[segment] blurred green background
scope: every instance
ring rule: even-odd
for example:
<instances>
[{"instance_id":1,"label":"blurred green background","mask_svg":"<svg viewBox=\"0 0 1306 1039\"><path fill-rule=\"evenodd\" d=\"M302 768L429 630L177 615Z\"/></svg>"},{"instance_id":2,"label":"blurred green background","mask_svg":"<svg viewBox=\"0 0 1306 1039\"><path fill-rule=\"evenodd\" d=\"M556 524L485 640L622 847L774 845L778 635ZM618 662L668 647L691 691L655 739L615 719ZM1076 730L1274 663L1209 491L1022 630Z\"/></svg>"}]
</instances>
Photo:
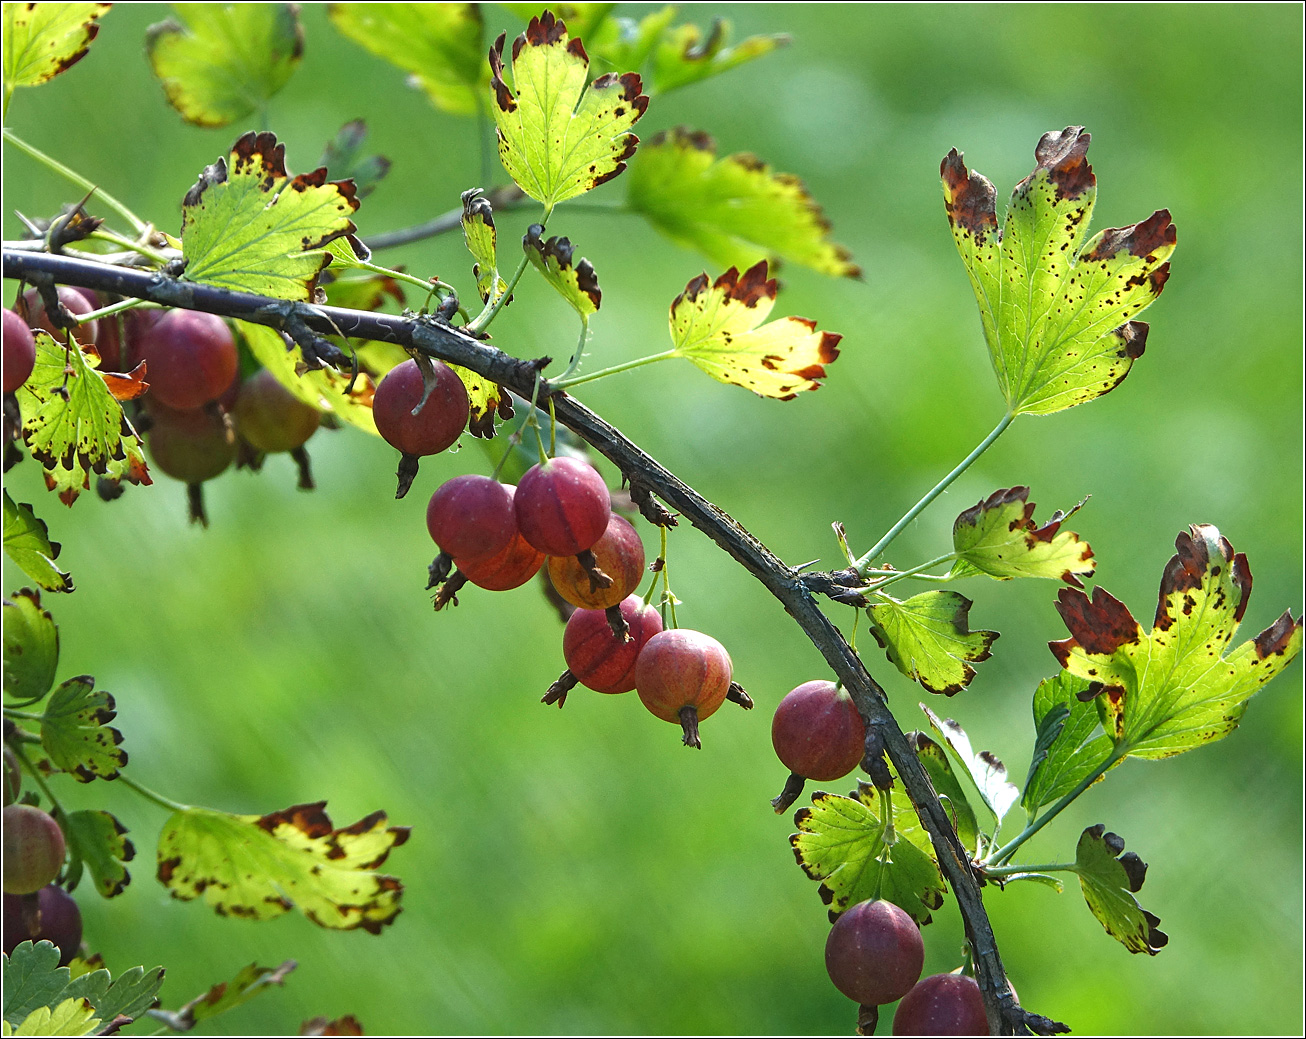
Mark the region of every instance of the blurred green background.
<instances>
[{"instance_id":1,"label":"blurred green background","mask_svg":"<svg viewBox=\"0 0 1306 1039\"><path fill-rule=\"evenodd\" d=\"M382 807L413 836L388 864L407 884L403 915L382 935L325 933L295 913L259 926L171 900L151 875L161 810L108 783L65 790L69 804L118 812L138 845L134 884L111 904L84 893L88 939L113 968L166 964L165 1006L176 1006L250 962L300 961L287 986L214 1023L227 1034L292 1031L308 1016L354 1013L371 1033L851 1033L856 1013L823 972L826 911L786 845L793 824L767 807L785 778L769 747L769 712L789 688L826 673L818 656L764 591L692 528L674 530L670 554L683 624L707 629L728 647L758 710L725 709L704 726L705 750L693 754L633 699L574 693L561 713L537 702L562 667L559 620L535 589L465 595L459 608L434 616L422 584L433 549L422 523L427 495L449 475L488 469L477 444L427 462L407 499L393 500L395 453L381 441L345 430L312 441L319 491L303 495L284 456L208 486L209 530L187 525L183 488L165 477L108 505L87 494L69 511L46 494L30 460L6 476L15 499L35 502L78 585L74 595L47 597L62 634L61 678L88 672L116 696L134 777L180 801L255 814L325 797L339 825ZM864 282L834 281L788 266L776 314L801 313L845 335L826 387L786 404L759 399L675 361L587 386L580 396L791 562L840 562L829 524L840 519L862 551L991 428L1001 412L970 289L944 220L937 164L951 146L1006 193L1029 170L1040 133L1085 123L1100 190L1094 228L1128 224L1168 206L1180 231L1171 281L1153 309L1147 352L1119 390L1085 408L1021 422L894 546L900 567L940 552L955 514L998 487L1029 483L1041 516L1093 495L1073 524L1094 546L1100 581L1147 623L1178 530L1212 521L1248 556L1257 581L1242 637L1302 604L1301 17L1296 5L692 6L681 14L702 24L722 13L743 32L792 32L792 46L716 80L653 100L639 136L678 124L713 132L723 153L746 150L803 178L866 273ZM1128 762L1028 846L1033 862L1070 858L1081 828L1102 821L1152 865L1141 899L1171 938L1158 957L1131 956L1102 932L1075 889L991 888L987 900L1007 966L1025 1004L1087 1033L1299 1033L1302 1025L1301 663L1261 694L1232 738L1168 763ZM15 95L9 125L175 234L182 194L244 128L189 128L167 106L142 57L142 33L166 8L119 4L84 61L47 86ZM364 234L410 225L457 205L459 192L482 181L474 123L437 113L397 70L335 34L321 5L305 5L305 60L269 113L293 169L308 169L343 122L362 116L394 170L356 217ZM1023 779L1031 745L1030 693L1055 667L1045 642L1064 636L1051 583L967 581L974 625L1004 632L971 688L936 709L954 716ZM594 262L605 291L590 350L596 367L665 348L667 304L705 264L630 217L562 209L549 225ZM494 330L496 344L522 356L570 353L575 319L540 279L528 277ZM45 216L76 194L22 155L5 153L4 235L18 234L12 210ZM462 242L450 237L377 256L473 292ZM906 728L919 727L921 693L864 637L864 650ZM960 964L960 925L950 901L926 930L927 972ZM499 219L505 249L534 217L522 211ZM487 35L522 25L503 9L486 6ZM593 198L623 198L620 177ZM6 561L5 589L25 583Z\"/></svg>"}]
</instances>

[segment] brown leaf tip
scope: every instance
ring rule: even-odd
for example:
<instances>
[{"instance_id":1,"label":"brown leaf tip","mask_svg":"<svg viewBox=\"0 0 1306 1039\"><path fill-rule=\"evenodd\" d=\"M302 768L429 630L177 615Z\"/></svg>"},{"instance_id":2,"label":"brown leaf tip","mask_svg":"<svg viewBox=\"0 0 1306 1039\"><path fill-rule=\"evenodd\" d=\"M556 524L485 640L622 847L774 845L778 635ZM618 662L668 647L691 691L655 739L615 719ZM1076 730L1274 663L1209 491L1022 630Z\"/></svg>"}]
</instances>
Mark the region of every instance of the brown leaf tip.
<instances>
[{"instance_id":1,"label":"brown leaf tip","mask_svg":"<svg viewBox=\"0 0 1306 1039\"><path fill-rule=\"evenodd\" d=\"M684 126L677 126L668 130L657 133L649 142L648 147L660 147L665 145L686 150L690 149L708 152L715 154L716 146L714 139L707 133L703 131L692 131Z\"/></svg>"},{"instance_id":2,"label":"brown leaf tip","mask_svg":"<svg viewBox=\"0 0 1306 1039\"><path fill-rule=\"evenodd\" d=\"M1093 250L1083 256L1082 260L1097 261L1111 259L1123 251L1151 262L1155 262L1154 252L1163 248L1171 248L1177 243L1177 233L1168 210L1162 209L1157 211L1144 221L1122 228L1109 228L1104 231L1100 240Z\"/></svg>"},{"instance_id":3,"label":"brown leaf tip","mask_svg":"<svg viewBox=\"0 0 1306 1039\"><path fill-rule=\"evenodd\" d=\"M503 79L503 67L502 53L507 33L501 33L491 46L488 54L488 58L491 70L491 81L496 97L496 102L501 110L505 112L511 112L515 110L517 105L512 93ZM514 45L513 56L515 58L519 50L518 45L522 40L521 36Z\"/></svg>"},{"instance_id":4,"label":"brown leaf tip","mask_svg":"<svg viewBox=\"0 0 1306 1039\"><path fill-rule=\"evenodd\" d=\"M463 223L467 223L479 219L490 229L494 229L493 210L491 203L483 196L481 188L474 188L463 192L460 197L463 205Z\"/></svg>"},{"instance_id":5,"label":"brown leaf tip","mask_svg":"<svg viewBox=\"0 0 1306 1039\"><path fill-rule=\"evenodd\" d=\"M1054 131L1044 134L1035 149L1035 157L1039 168L1046 169L1057 190L1058 197L1062 199L1075 199L1095 186L1095 177L1085 156L1092 137L1082 126L1070 126L1059 132Z\"/></svg>"},{"instance_id":6,"label":"brown leaf tip","mask_svg":"<svg viewBox=\"0 0 1306 1039\"><path fill-rule=\"evenodd\" d=\"M945 207L950 223L969 232L974 236L977 245L983 246L989 234L999 234L996 213L996 191L992 183L982 175L968 170L962 160L962 154L953 148L941 163L941 175L944 185Z\"/></svg>"},{"instance_id":7,"label":"brown leaf tip","mask_svg":"<svg viewBox=\"0 0 1306 1039\"><path fill-rule=\"evenodd\" d=\"M1138 641L1141 633L1137 622L1123 603L1100 586L1094 589L1092 599L1079 589L1065 588L1060 591L1056 608L1074 638L1048 644L1064 668L1072 650L1077 646L1089 654L1110 656L1122 645Z\"/></svg>"},{"instance_id":8,"label":"brown leaf tip","mask_svg":"<svg viewBox=\"0 0 1306 1039\"><path fill-rule=\"evenodd\" d=\"M778 282L774 279L768 279L768 265L766 260L761 260L748 269L741 277L737 269L732 266L713 283L713 288L722 290L726 299L740 302L749 307L755 307L761 299L774 299L778 292Z\"/></svg>"},{"instance_id":9,"label":"brown leaf tip","mask_svg":"<svg viewBox=\"0 0 1306 1039\"><path fill-rule=\"evenodd\" d=\"M1289 610L1284 612L1274 623L1259 634L1253 641L1258 658L1263 660L1271 656L1278 656L1286 653L1292 640L1302 627L1302 618L1293 619Z\"/></svg>"},{"instance_id":10,"label":"brown leaf tip","mask_svg":"<svg viewBox=\"0 0 1306 1039\"><path fill-rule=\"evenodd\" d=\"M539 17L532 17L525 32L514 45L514 59L520 46L528 43L534 46L543 46L556 43L568 35L565 22L556 18L552 11L546 9Z\"/></svg>"}]
</instances>

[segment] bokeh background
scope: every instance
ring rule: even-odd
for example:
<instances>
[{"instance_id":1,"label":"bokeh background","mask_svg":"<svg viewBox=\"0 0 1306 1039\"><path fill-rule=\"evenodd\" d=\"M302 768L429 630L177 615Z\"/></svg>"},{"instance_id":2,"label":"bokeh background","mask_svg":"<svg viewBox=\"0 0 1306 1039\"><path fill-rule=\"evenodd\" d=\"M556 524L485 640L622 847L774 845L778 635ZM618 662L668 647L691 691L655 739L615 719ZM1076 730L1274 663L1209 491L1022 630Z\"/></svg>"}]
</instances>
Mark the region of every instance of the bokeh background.
<instances>
[{"instance_id":1,"label":"bokeh background","mask_svg":"<svg viewBox=\"0 0 1306 1039\"><path fill-rule=\"evenodd\" d=\"M131 887L111 904L85 892L86 935L113 968L166 964L165 1005L176 1006L252 962L300 961L286 986L213 1023L216 1033L290 1032L309 1016L355 1013L371 1033L850 1033L856 1013L823 972L826 911L787 847L792 820L768 809L785 776L769 748L769 712L789 688L826 671L776 603L692 528L672 532L671 561L684 624L705 628L727 645L759 709L712 717L696 754L631 698L573 694L562 713L537 702L562 665L559 621L536 589L466 595L458 608L435 616L422 585L433 550L422 522L427 495L449 475L489 471L479 445L426 462L409 497L394 501L394 451L350 429L311 442L320 490L301 494L285 457L209 485L209 530L187 525L183 487L162 477L108 505L87 494L69 511L45 494L36 464L19 464L5 482L48 521L78 590L48 599L62 632L61 678L88 672L116 696L134 777L180 801L255 814L325 797L338 824L383 807L413 838L389 862L407 885L403 915L381 936L321 931L296 913L259 926L171 900L151 875L161 810L108 783L65 791L73 807L107 806L128 824L139 851ZM955 146L1005 194L1028 171L1041 133L1084 123L1100 188L1094 227L1126 225L1168 206L1180 231L1171 281L1152 310L1148 351L1116 393L1072 412L1022 421L894 546L900 567L941 552L955 514L998 487L1029 483L1041 516L1093 496L1072 524L1095 548L1099 581L1150 622L1160 572L1185 524L1212 521L1248 556L1257 582L1242 637L1302 606L1301 11L1294 5L844 5L692 5L684 18L731 17L739 32L792 32L792 46L723 77L653 101L639 135L682 123L803 178L866 273L859 283L786 267L779 307L844 334L842 354L821 391L787 403L762 400L675 361L587 386L582 397L790 561L840 562L829 524L840 519L863 550L991 428L1001 412L969 286L944 221L937 164ZM1102 932L1074 887L990 890L987 900L1008 969L1025 1003L1086 1033L1299 1033L1302 1023L1301 663L1261 694L1232 738L1170 762L1127 762L1027 847L1033 862L1067 859L1083 826L1103 822L1152 865L1141 899L1172 939L1157 957L1132 956ZM117 5L84 62L45 87L16 95L9 125L175 234L183 192L244 128L192 129L168 107L142 56L143 31L165 7ZM293 169L309 169L342 122L362 116L394 170L357 216L364 234L413 224L456 205L461 190L483 183L474 123L437 113L397 70L335 34L322 5L305 5L305 60L269 112ZM1023 778L1032 744L1031 691L1055 666L1045 642L1064 636L1051 583L969 580L973 624L1004 633L972 686L941 709ZM591 347L595 367L665 348L666 306L705 261L661 239L637 217L561 209L552 221L596 266L605 292ZM575 318L539 279L528 278L494 330L496 344L524 356L569 353ZM76 194L19 153L4 156L4 235L18 233L12 210L48 215ZM462 242L449 237L377 256L473 292ZM961 928L950 901L927 930L927 972L959 965ZM922 694L863 641L906 729L920 726ZM522 26L506 9L486 6L487 35ZM532 216L503 215L499 242L510 244ZM592 198L620 202L620 178ZM25 583L6 561L5 590Z\"/></svg>"}]
</instances>

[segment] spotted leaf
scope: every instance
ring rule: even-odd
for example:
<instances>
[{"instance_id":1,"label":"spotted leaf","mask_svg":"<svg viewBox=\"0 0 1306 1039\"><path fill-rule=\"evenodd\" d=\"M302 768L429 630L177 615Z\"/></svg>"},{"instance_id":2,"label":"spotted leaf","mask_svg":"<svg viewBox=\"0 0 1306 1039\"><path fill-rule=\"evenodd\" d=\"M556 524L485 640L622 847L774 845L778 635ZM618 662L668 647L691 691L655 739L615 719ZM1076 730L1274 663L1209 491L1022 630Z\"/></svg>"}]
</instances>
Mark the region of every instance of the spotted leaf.
<instances>
[{"instance_id":1,"label":"spotted leaf","mask_svg":"<svg viewBox=\"0 0 1306 1039\"><path fill-rule=\"evenodd\" d=\"M127 830L117 818L108 812L99 810L84 810L68 813L62 821L71 854L84 865L91 875L95 887L103 897L109 898L121 893L130 881L130 876L124 864L132 860L135 854L134 844L126 838Z\"/></svg>"},{"instance_id":2,"label":"spotted leaf","mask_svg":"<svg viewBox=\"0 0 1306 1039\"><path fill-rule=\"evenodd\" d=\"M891 661L905 675L931 692L952 695L968 685L976 673L971 663L989 659L991 645L999 636L999 632L983 630L973 631L968 628L968 615L972 602L955 591L931 590L901 601L877 592L868 610L872 623L872 634Z\"/></svg>"},{"instance_id":3,"label":"spotted leaf","mask_svg":"<svg viewBox=\"0 0 1306 1039\"><path fill-rule=\"evenodd\" d=\"M1085 899L1091 911L1111 936L1122 943L1130 952L1154 955L1168 942L1168 936L1158 928L1160 918L1142 909L1134 895L1144 883L1147 866L1135 852L1124 852L1124 841L1098 824L1084 830L1077 845L1074 871L1078 874Z\"/></svg>"},{"instance_id":4,"label":"spotted leaf","mask_svg":"<svg viewBox=\"0 0 1306 1039\"><path fill-rule=\"evenodd\" d=\"M6 107L14 88L42 84L69 68L85 56L99 29L98 20L113 6L108 3L4 3L3 8L3 75Z\"/></svg>"},{"instance_id":5,"label":"spotted leaf","mask_svg":"<svg viewBox=\"0 0 1306 1039\"><path fill-rule=\"evenodd\" d=\"M4 493L4 551L34 582L44 589L57 592L73 591L74 585L70 574L58 568L54 562L61 550L61 545L50 540L46 523L34 515L31 505L13 502L6 489Z\"/></svg>"},{"instance_id":6,"label":"spotted leaf","mask_svg":"<svg viewBox=\"0 0 1306 1039\"><path fill-rule=\"evenodd\" d=\"M1099 586L1090 598L1080 590L1062 588L1057 608L1073 637L1048 644L1064 669L1095 684L1102 725L1115 744L1117 754L1149 758L1168 757L1223 738L1235 729L1254 693L1296 657L1302 646L1302 622L1287 612L1255 638L1228 650L1248 605L1252 579L1245 555L1235 553L1213 525L1200 524L1177 536L1176 551L1163 572L1153 630L1145 634L1126 606Z\"/></svg>"},{"instance_id":7,"label":"spotted leaf","mask_svg":"<svg viewBox=\"0 0 1306 1039\"><path fill-rule=\"evenodd\" d=\"M1125 378L1133 362L1143 353L1149 326L1131 319L1159 296L1170 273L1168 259L1176 246L1175 228L1166 209L1131 227L1106 229L1084 244L1096 193L1096 179L1085 156L1091 137L1079 126L1043 135L1035 151L1037 168L1014 189L1002 231L998 230L994 186L981 175L967 169L955 148L943 161L941 169L947 214L977 299L994 370L1011 413L1047 414L1079 404L1108 392Z\"/></svg>"},{"instance_id":8,"label":"spotted leaf","mask_svg":"<svg viewBox=\"0 0 1306 1039\"><path fill-rule=\"evenodd\" d=\"M554 236L545 241L540 237L544 229L540 224L532 224L523 239L523 247L527 256L548 282L577 313L583 319L596 312L600 306L601 292L593 265L586 259L573 260L573 247L568 238Z\"/></svg>"},{"instance_id":9,"label":"spotted leaf","mask_svg":"<svg viewBox=\"0 0 1306 1039\"><path fill-rule=\"evenodd\" d=\"M462 194L463 212L461 220L465 242L475 261L473 271L479 295L484 303L495 303L507 289L507 283L499 274L497 263L497 235L491 203L481 193L479 189L472 189Z\"/></svg>"},{"instance_id":10,"label":"spotted leaf","mask_svg":"<svg viewBox=\"0 0 1306 1039\"><path fill-rule=\"evenodd\" d=\"M63 682L52 694L46 704L41 721L41 744L55 766L69 773L80 782L90 782L96 778L115 779L127 762L127 752L121 749L122 734L108 724L116 718L115 701L109 693L94 689L94 679L89 676L80 676Z\"/></svg>"},{"instance_id":11,"label":"spotted leaf","mask_svg":"<svg viewBox=\"0 0 1306 1039\"><path fill-rule=\"evenodd\" d=\"M23 589L3 601L3 689L5 696L13 700L31 703L44 697L53 685L59 658L59 633L50 613L42 607L38 591Z\"/></svg>"},{"instance_id":12,"label":"spotted leaf","mask_svg":"<svg viewBox=\"0 0 1306 1039\"><path fill-rule=\"evenodd\" d=\"M1032 519L1036 504L1028 502L1029 487L1019 486L997 491L958 516L953 526L953 540L958 559L952 570L952 576L961 577L984 573L999 579L1019 577L1040 577L1058 579L1076 587L1083 587L1079 576L1091 574L1096 564L1091 548L1073 532L1060 530L1061 524L1081 507L1082 502L1067 513L1058 511L1040 527Z\"/></svg>"},{"instance_id":13,"label":"spotted leaf","mask_svg":"<svg viewBox=\"0 0 1306 1039\"><path fill-rule=\"evenodd\" d=\"M935 732L942 738L943 746L956 763L960 765L999 825L1007 812L1019 799L1020 791L1008 778L1007 770L1002 761L988 751L974 752L969 737L959 724L951 719L942 719L922 703L921 708Z\"/></svg>"}]
</instances>

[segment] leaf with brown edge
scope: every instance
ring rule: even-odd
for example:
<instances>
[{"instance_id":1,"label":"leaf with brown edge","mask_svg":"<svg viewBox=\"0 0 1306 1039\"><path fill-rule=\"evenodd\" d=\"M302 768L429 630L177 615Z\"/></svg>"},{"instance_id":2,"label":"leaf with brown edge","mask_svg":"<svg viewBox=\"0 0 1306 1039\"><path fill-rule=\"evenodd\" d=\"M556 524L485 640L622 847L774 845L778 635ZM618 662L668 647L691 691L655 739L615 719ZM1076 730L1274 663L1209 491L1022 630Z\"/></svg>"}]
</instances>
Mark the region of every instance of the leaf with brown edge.
<instances>
[{"instance_id":1,"label":"leaf with brown edge","mask_svg":"<svg viewBox=\"0 0 1306 1039\"><path fill-rule=\"evenodd\" d=\"M769 53L790 43L788 34L771 34L750 36L731 46L732 25L727 19L716 18L706 36L696 24L682 24L666 30L653 51L651 73L652 89L664 93L720 74Z\"/></svg>"},{"instance_id":2,"label":"leaf with brown edge","mask_svg":"<svg viewBox=\"0 0 1306 1039\"><path fill-rule=\"evenodd\" d=\"M120 402L139 398L148 390L149 384L146 380L147 362L142 361L129 373L115 373L97 370L113 398Z\"/></svg>"},{"instance_id":3,"label":"leaf with brown edge","mask_svg":"<svg viewBox=\"0 0 1306 1039\"><path fill-rule=\"evenodd\" d=\"M861 272L846 248L829 241L830 223L801 180L792 175L778 172L747 152L717 158L715 143L709 135L679 127L660 133L642 146L628 178L627 204L673 241L702 253L721 265L743 269L761 259L782 258L832 276L860 277Z\"/></svg>"},{"instance_id":4,"label":"leaf with brown edge","mask_svg":"<svg viewBox=\"0 0 1306 1039\"><path fill-rule=\"evenodd\" d=\"M286 960L275 968L264 967L254 963L242 968L232 980L217 983L203 994L189 1001L167 1017L168 1026L175 1031L188 1030L200 1023L244 1004L272 986L283 986L286 977L299 966L295 960Z\"/></svg>"},{"instance_id":5,"label":"leaf with brown edge","mask_svg":"<svg viewBox=\"0 0 1306 1039\"><path fill-rule=\"evenodd\" d=\"M324 1016L320 1016L304 1021L301 1025L297 1035L302 1036L361 1036L365 1034L361 1024L354 1015L350 1014L336 1019L329 1020Z\"/></svg>"},{"instance_id":6,"label":"leaf with brown edge","mask_svg":"<svg viewBox=\"0 0 1306 1039\"><path fill-rule=\"evenodd\" d=\"M515 415L509 392L478 373L458 365L450 364L450 368L462 379L469 398L469 417L468 431L472 436L483 439L492 439L495 434L495 418L505 421L510 419Z\"/></svg>"},{"instance_id":7,"label":"leaf with brown edge","mask_svg":"<svg viewBox=\"0 0 1306 1039\"><path fill-rule=\"evenodd\" d=\"M43 698L53 685L59 661L59 631L49 611L42 607L39 592L25 588L3 599L3 691L11 706L17 706L13 701L31 704ZM6 508L10 502L8 491L4 491Z\"/></svg>"},{"instance_id":8,"label":"leaf with brown edge","mask_svg":"<svg viewBox=\"0 0 1306 1039\"><path fill-rule=\"evenodd\" d=\"M13 90L21 86L34 86L48 81L84 58L99 30L98 19L111 9L111 3L4 3L3 8L3 77L6 107Z\"/></svg>"},{"instance_id":9,"label":"leaf with brown edge","mask_svg":"<svg viewBox=\"0 0 1306 1039\"><path fill-rule=\"evenodd\" d=\"M598 310L601 302L601 292L593 265L586 259L573 260L573 246L567 237L552 236L547 241L540 239L544 229L541 224L531 224L523 238L523 248L532 263L545 279L579 315L583 320Z\"/></svg>"},{"instance_id":10,"label":"leaf with brown edge","mask_svg":"<svg viewBox=\"0 0 1306 1039\"><path fill-rule=\"evenodd\" d=\"M491 304L497 301L507 289L507 281L500 276L497 265L497 235L491 203L481 193L480 189L471 189L462 193L463 214L461 220L465 242L474 259L473 272L479 294L484 304Z\"/></svg>"},{"instance_id":11,"label":"leaf with brown edge","mask_svg":"<svg viewBox=\"0 0 1306 1039\"><path fill-rule=\"evenodd\" d=\"M109 812L97 810L83 810L68 813L61 820L71 855L83 863L91 876L96 890L105 898L113 897L123 892L131 878L124 864L135 857L135 846L126 838L127 828Z\"/></svg>"},{"instance_id":12,"label":"leaf with brown edge","mask_svg":"<svg viewBox=\"0 0 1306 1039\"><path fill-rule=\"evenodd\" d=\"M271 132L247 133L235 141L229 156L207 167L183 200L182 249L186 264L183 279L281 299L311 301L319 272L330 262L326 245L357 230L350 218L359 205L352 181L327 182L325 167L291 178L285 166L285 149Z\"/></svg>"},{"instance_id":13,"label":"leaf with brown edge","mask_svg":"<svg viewBox=\"0 0 1306 1039\"><path fill-rule=\"evenodd\" d=\"M84 675L64 681L51 695L45 706L41 721L41 745L55 766L70 774L80 782L92 782L96 777L112 781L127 764L128 754L119 747L123 738L121 732L109 725L116 717L114 698L106 692L94 690L94 678Z\"/></svg>"},{"instance_id":14,"label":"leaf with brown edge","mask_svg":"<svg viewBox=\"0 0 1306 1039\"><path fill-rule=\"evenodd\" d=\"M61 544L50 540L46 523L37 517L29 504L15 503L6 489L3 496L4 520L4 549L6 554L35 582L43 589L56 592L72 592L75 584L70 574L57 567L54 562L60 554Z\"/></svg>"},{"instance_id":15,"label":"leaf with brown edge","mask_svg":"<svg viewBox=\"0 0 1306 1039\"><path fill-rule=\"evenodd\" d=\"M940 718L924 704L919 704L935 732L942 738L944 747L953 760L960 764L999 826L1006 813L1020 799L1020 791L1008 778L1008 773L1004 763L989 751L974 752L969 737L956 720Z\"/></svg>"},{"instance_id":16,"label":"leaf with brown edge","mask_svg":"<svg viewBox=\"0 0 1306 1039\"><path fill-rule=\"evenodd\" d=\"M1080 404L1110 391L1125 378L1134 360L1143 354L1149 326L1131 319L1158 298L1168 277L1177 234L1166 209L1131 227L1106 229L1084 244L1096 193L1096 179L1085 156L1091 137L1080 127L1045 134L1034 151L1038 166L1013 191L1002 230L998 228L993 184L967 168L954 148L943 161L941 171L947 215L978 303L994 370L1010 413L1047 414Z\"/></svg>"},{"instance_id":17,"label":"leaf with brown edge","mask_svg":"<svg viewBox=\"0 0 1306 1039\"><path fill-rule=\"evenodd\" d=\"M200 897L219 914L258 920L271 919L297 907L314 923L329 929L362 929L376 935L399 914L403 887L397 878L377 872L393 848L407 841L408 828L388 826L385 812L375 812L349 827L335 828L325 811L325 802L299 805L263 816L235 815L202 808L188 808L173 815L165 824L158 846L158 878L176 899L188 900Z\"/></svg>"},{"instance_id":18,"label":"leaf with brown edge","mask_svg":"<svg viewBox=\"0 0 1306 1039\"><path fill-rule=\"evenodd\" d=\"M868 610L873 637L886 652L887 658L907 677L931 692L951 696L970 684L976 673L971 663L990 659L992 643L1000 636L996 631L968 629L970 600L952 590L930 590L903 601L877 591Z\"/></svg>"},{"instance_id":19,"label":"leaf with brown edge","mask_svg":"<svg viewBox=\"0 0 1306 1039\"><path fill-rule=\"evenodd\" d=\"M1302 622L1287 612L1253 639L1229 650L1247 606L1252 582L1246 558L1238 554L1214 526L1199 523L1177 537L1175 554L1164 569L1152 632L1145 634L1126 606L1099 586L1091 598L1076 589L1062 589L1057 608L1073 637L1048 644L1064 669L1095 684L1099 714L1119 757L1165 758L1223 738L1235 729L1253 694L1294 659L1302 647Z\"/></svg>"},{"instance_id":20,"label":"leaf with brown edge","mask_svg":"<svg viewBox=\"0 0 1306 1039\"><path fill-rule=\"evenodd\" d=\"M826 366L838 357L837 345L842 337L836 333L815 331L816 322L792 316L762 324L773 308L778 290L777 282L767 277L767 261L761 261L741 275L732 267L710 284L705 273L692 280L670 306L670 326L675 355L687 358L718 381L742 386L761 396L790 400L802 391L818 389Z\"/></svg>"},{"instance_id":21,"label":"leaf with brown edge","mask_svg":"<svg viewBox=\"0 0 1306 1039\"><path fill-rule=\"evenodd\" d=\"M503 59L504 35L499 36L489 54L492 95L490 106L496 123L501 162L521 189L551 210L556 204L587 192L621 174L639 141L630 129L648 108L638 73L604 73L587 86L589 59L580 40L568 37L565 23L546 10L514 41L511 51L511 88L505 80Z\"/></svg>"},{"instance_id":22,"label":"leaf with brown edge","mask_svg":"<svg viewBox=\"0 0 1306 1039\"><path fill-rule=\"evenodd\" d=\"M1114 833L1106 832L1104 825L1098 824L1084 830L1077 845L1074 871L1078 874L1085 899L1091 911L1108 933L1133 953L1155 954L1168 943L1168 936L1159 929L1160 918L1142 909L1134 895L1143 885L1147 866L1135 852L1124 852L1124 841Z\"/></svg>"},{"instance_id":23,"label":"leaf with brown edge","mask_svg":"<svg viewBox=\"0 0 1306 1039\"><path fill-rule=\"evenodd\" d=\"M959 515L954 523L953 540L958 559L952 570L953 578L985 573L995 578L1036 577L1059 579L1075 587L1083 588L1079 576L1093 573L1096 563L1091 548L1074 533L1060 530L1060 525L1082 507L1083 501L1065 513L1058 510L1043 526L1036 525L1033 519L1035 504L1028 502L1029 487L1019 486L997 491Z\"/></svg>"}]
</instances>

